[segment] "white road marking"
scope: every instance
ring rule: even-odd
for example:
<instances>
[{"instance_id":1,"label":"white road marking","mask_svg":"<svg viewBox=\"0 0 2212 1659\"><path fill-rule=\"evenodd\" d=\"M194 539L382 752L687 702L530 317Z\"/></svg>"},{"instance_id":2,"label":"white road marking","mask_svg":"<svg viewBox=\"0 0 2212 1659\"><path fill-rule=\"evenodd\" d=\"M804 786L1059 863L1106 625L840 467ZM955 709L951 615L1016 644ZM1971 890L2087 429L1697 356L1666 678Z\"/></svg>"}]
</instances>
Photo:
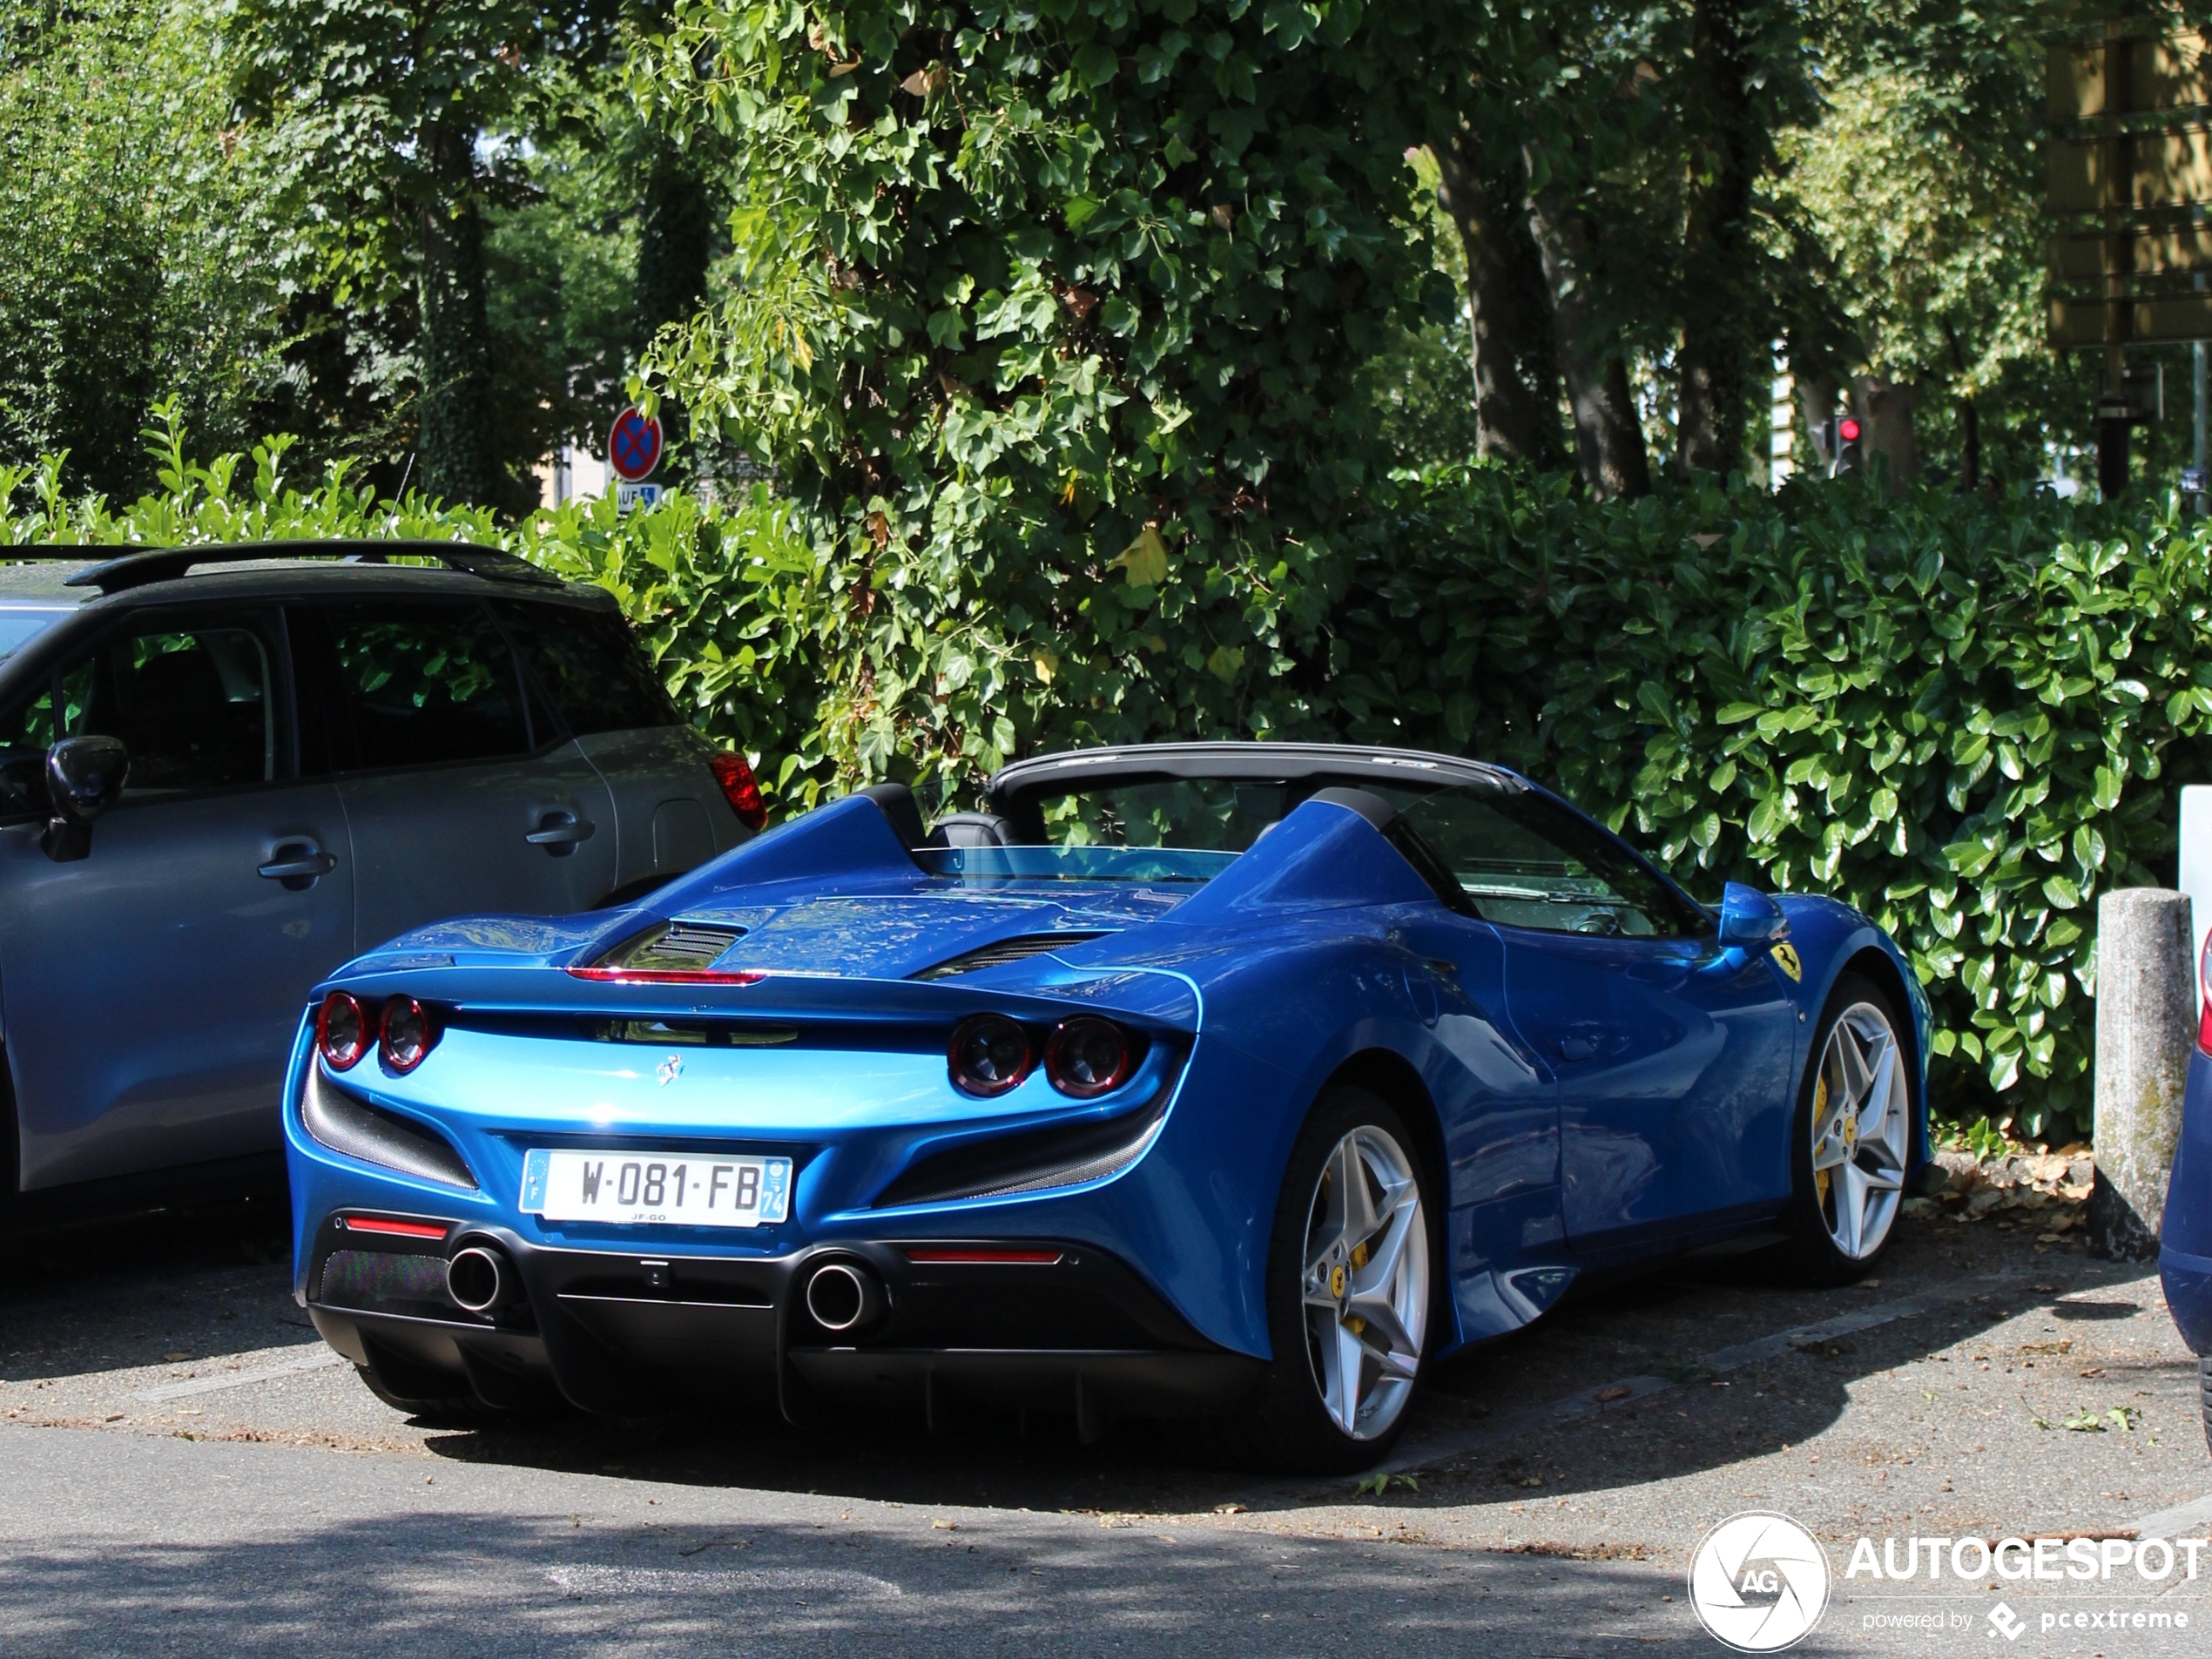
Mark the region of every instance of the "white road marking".
<instances>
[{"instance_id":1,"label":"white road marking","mask_svg":"<svg viewBox=\"0 0 2212 1659\"><path fill-rule=\"evenodd\" d=\"M138 1392L132 1397L151 1405L231 1388L254 1385L344 1363L341 1356L326 1348L307 1356L252 1371L199 1379Z\"/></svg>"},{"instance_id":2,"label":"white road marking","mask_svg":"<svg viewBox=\"0 0 2212 1659\"><path fill-rule=\"evenodd\" d=\"M2204 1536L2212 1527L2212 1494L2155 1514L2136 1523L2135 1534L2141 1541Z\"/></svg>"},{"instance_id":3,"label":"white road marking","mask_svg":"<svg viewBox=\"0 0 2212 1659\"><path fill-rule=\"evenodd\" d=\"M718 1594L772 1593L786 1598L798 1591L826 1596L901 1597L904 1592L894 1582L847 1569L776 1568L692 1571L600 1566L548 1568L545 1577L570 1596L705 1592Z\"/></svg>"},{"instance_id":4,"label":"white road marking","mask_svg":"<svg viewBox=\"0 0 2212 1659\"><path fill-rule=\"evenodd\" d=\"M1682 1381L1644 1373L1590 1386L1561 1400L1525 1408L1477 1429L1447 1428L1408 1436L1393 1454L1372 1472L1379 1474L1414 1471L1493 1444L1595 1417L1677 1387L1749 1366L1790 1351L1874 1328L1948 1304L1994 1296L2025 1285L2025 1274L1961 1281L1710 1352L1688 1363L1696 1374Z\"/></svg>"}]
</instances>

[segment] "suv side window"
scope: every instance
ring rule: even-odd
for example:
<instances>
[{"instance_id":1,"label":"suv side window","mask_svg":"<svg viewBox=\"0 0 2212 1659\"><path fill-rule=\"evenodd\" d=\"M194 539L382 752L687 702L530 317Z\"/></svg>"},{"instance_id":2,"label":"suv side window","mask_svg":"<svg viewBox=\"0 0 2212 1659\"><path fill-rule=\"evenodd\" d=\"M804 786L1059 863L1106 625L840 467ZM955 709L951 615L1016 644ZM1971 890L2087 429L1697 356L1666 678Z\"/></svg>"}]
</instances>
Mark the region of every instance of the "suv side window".
<instances>
[{"instance_id":1,"label":"suv side window","mask_svg":"<svg viewBox=\"0 0 2212 1659\"><path fill-rule=\"evenodd\" d=\"M276 616L271 612L208 617L148 616L103 640L87 657L64 667L57 678L60 736L104 735L121 738L131 752L125 800L271 781L280 776L285 755L280 725L283 649Z\"/></svg>"},{"instance_id":2,"label":"suv side window","mask_svg":"<svg viewBox=\"0 0 2212 1659\"><path fill-rule=\"evenodd\" d=\"M1420 796L1381 787L1375 790L1402 806L1402 822L1458 882L1480 916L1496 924L1545 931L1645 937L1695 937L1710 931L1712 924L1611 836L1541 796L1507 787L1468 784Z\"/></svg>"},{"instance_id":3,"label":"suv side window","mask_svg":"<svg viewBox=\"0 0 2212 1659\"><path fill-rule=\"evenodd\" d=\"M681 725L680 717L624 622L617 615L550 604L504 602L495 606L531 671L551 695L571 732L577 735Z\"/></svg>"},{"instance_id":4,"label":"suv side window","mask_svg":"<svg viewBox=\"0 0 2212 1659\"><path fill-rule=\"evenodd\" d=\"M328 724L335 771L408 766L524 754L530 748L529 733L514 656L488 612L479 604L401 600L336 604L316 608L313 617L323 636L321 704Z\"/></svg>"}]
</instances>

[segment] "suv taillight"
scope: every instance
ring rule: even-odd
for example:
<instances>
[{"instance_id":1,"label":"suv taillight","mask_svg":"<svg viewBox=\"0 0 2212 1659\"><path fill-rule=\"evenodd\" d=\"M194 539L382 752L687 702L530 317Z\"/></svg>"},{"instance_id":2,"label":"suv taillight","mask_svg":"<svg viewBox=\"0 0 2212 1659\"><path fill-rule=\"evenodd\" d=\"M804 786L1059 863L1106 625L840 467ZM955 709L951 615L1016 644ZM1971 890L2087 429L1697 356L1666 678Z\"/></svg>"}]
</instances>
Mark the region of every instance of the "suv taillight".
<instances>
[{"instance_id":1,"label":"suv taillight","mask_svg":"<svg viewBox=\"0 0 2212 1659\"><path fill-rule=\"evenodd\" d=\"M2197 1043L2200 1051L2212 1056L2212 936L2209 936L2199 964L2200 983L2200 1020Z\"/></svg>"},{"instance_id":2,"label":"suv taillight","mask_svg":"<svg viewBox=\"0 0 2212 1659\"><path fill-rule=\"evenodd\" d=\"M752 830L758 831L765 826L767 813L758 781L744 755L725 751L711 757L709 764L717 782L738 819Z\"/></svg>"}]
</instances>

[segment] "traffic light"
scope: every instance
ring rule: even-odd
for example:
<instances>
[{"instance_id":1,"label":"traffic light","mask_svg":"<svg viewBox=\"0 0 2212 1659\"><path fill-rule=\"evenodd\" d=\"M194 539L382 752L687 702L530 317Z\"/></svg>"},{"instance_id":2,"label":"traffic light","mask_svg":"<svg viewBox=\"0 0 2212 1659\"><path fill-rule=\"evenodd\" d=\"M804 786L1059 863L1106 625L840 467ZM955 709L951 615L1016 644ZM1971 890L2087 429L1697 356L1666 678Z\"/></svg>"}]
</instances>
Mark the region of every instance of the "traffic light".
<instances>
[{"instance_id":1,"label":"traffic light","mask_svg":"<svg viewBox=\"0 0 2212 1659\"><path fill-rule=\"evenodd\" d=\"M1831 463L1830 472L1831 477L1861 470L1863 464L1861 444L1862 425L1856 418L1845 415L1831 422L1834 438L1831 445Z\"/></svg>"}]
</instances>

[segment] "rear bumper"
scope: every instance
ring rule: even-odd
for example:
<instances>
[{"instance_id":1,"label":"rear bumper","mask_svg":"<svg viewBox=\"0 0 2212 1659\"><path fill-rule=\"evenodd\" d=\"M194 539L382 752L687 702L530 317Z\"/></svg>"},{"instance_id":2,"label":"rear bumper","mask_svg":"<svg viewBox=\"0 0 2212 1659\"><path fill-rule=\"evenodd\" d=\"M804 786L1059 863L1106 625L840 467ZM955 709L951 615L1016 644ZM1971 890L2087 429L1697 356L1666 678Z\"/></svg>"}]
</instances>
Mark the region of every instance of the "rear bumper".
<instances>
[{"instance_id":1,"label":"rear bumper","mask_svg":"<svg viewBox=\"0 0 2212 1659\"><path fill-rule=\"evenodd\" d=\"M1120 1261L1090 1245L995 1238L981 1248L1032 1247L1050 1262L915 1262L910 1251L946 1252L947 1241L827 1243L779 1258L674 1258L535 1246L502 1227L453 1227L439 1238L399 1239L347 1231L332 1217L317 1229L307 1278L309 1314L328 1343L400 1400L476 1399L494 1406L523 1406L556 1395L584 1410L624 1414L664 1409L676 1399L725 1403L734 1386L771 1389L786 1418L799 1422L817 1398L934 1411L954 1396L1075 1414L1087 1427L1110 1415L1197 1415L1232 1406L1255 1382L1262 1363L1206 1342ZM813 1271L834 1260L871 1273L884 1289L888 1309L864 1330L827 1332L806 1311L804 1291ZM469 1244L496 1246L517 1268L523 1298L494 1316L468 1313L444 1291L446 1258Z\"/></svg>"},{"instance_id":2,"label":"rear bumper","mask_svg":"<svg viewBox=\"0 0 2212 1659\"><path fill-rule=\"evenodd\" d=\"M2161 1250L2160 1262L2162 1285L2168 1304L2182 1336L2191 1351L2202 1356L2212 1352L2212 1258L2192 1254L2169 1247Z\"/></svg>"}]
</instances>

